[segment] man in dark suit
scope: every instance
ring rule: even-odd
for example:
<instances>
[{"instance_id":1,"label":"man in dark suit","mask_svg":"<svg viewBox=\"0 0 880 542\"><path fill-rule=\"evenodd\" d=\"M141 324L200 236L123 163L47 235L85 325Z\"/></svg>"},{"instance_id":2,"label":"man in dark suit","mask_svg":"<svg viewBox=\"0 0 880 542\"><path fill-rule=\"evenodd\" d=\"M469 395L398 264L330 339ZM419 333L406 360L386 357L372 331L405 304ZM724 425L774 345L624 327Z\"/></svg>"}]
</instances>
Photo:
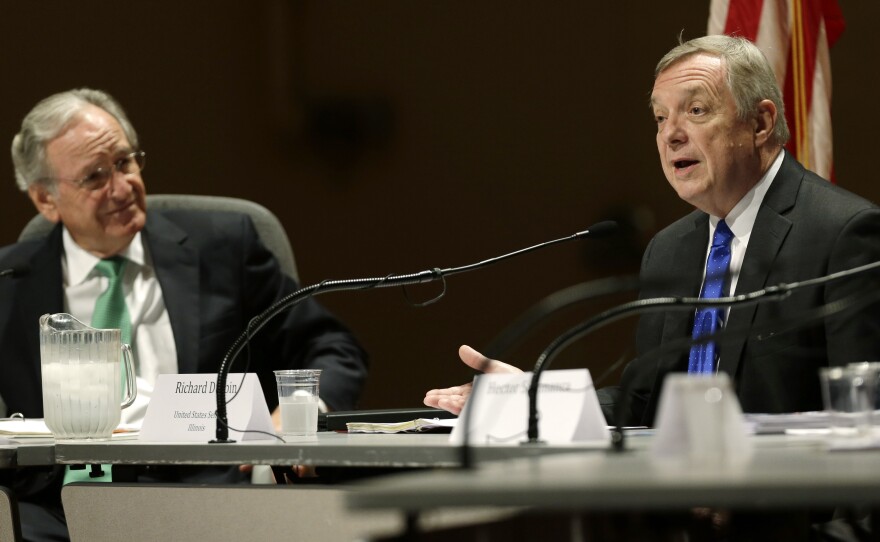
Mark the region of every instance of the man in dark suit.
<instances>
[{"instance_id":1,"label":"man in dark suit","mask_svg":"<svg viewBox=\"0 0 880 542\"><path fill-rule=\"evenodd\" d=\"M781 94L774 75L764 55L746 39L710 35L683 43L668 53L657 66L651 104L657 126L657 146L665 176L680 197L698 209L660 232L652 241L643 256L641 297L699 296L713 237L723 220L730 233L730 262L721 294L744 293L780 283L805 280L880 260L880 210L874 205L810 173L782 148L789 137ZM879 284L877 275L799 291L782 302L723 311L719 315L729 333L719 343L707 370L729 372L745 412L788 412L822 409L818 372L819 367L880 359L880 302L788 330L784 321L804 315L837 300L854 301L852 294L877 292ZM617 421L613 409L622 400L626 425L652 425L664 376L672 371L689 371L690 354L685 347L657 357L657 347L693 336L694 312L671 311L643 316L637 331L638 358L625 368L620 388L606 388L599 393L608 423ZM469 385L427 392L425 404L458 412L471 391ZM467 346L459 350L463 361L478 370L501 372L518 370L497 360L489 360Z\"/></svg>"},{"instance_id":2,"label":"man in dark suit","mask_svg":"<svg viewBox=\"0 0 880 542\"><path fill-rule=\"evenodd\" d=\"M107 93L82 88L45 98L26 116L12 146L18 186L27 193L41 214L57 225L46 239L19 243L0 249L0 268L13 271L0 282L0 393L8 412L19 412L30 419L42 417L38 318L45 313L68 312L88 324L98 295L107 287L107 279L94 269L99 260L116 256L124 257L123 289L131 326L131 339L136 351L140 405L125 410L125 422L136 423L142 418L156 375L163 373L216 373L224 354L252 318L299 287L292 278L284 274L273 256L262 244L249 217L233 213L147 210L142 172L146 160L134 130L121 107ZM321 398L329 409L354 409L366 375L367 355L347 329L312 299L273 320L251 340L248 371L257 373L270 408L278 406L273 370L299 368L322 369ZM57 497L60 481L57 470L42 477L28 476L18 480L25 537L55 536L29 529L51 519L25 502L33 498L42 503ZM236 477L236 471L215 474L228 482ZM153 478L174 479L174 473L152 473ZM234 369L246 370L242 358Z\"/></svg>"}]
</instances>

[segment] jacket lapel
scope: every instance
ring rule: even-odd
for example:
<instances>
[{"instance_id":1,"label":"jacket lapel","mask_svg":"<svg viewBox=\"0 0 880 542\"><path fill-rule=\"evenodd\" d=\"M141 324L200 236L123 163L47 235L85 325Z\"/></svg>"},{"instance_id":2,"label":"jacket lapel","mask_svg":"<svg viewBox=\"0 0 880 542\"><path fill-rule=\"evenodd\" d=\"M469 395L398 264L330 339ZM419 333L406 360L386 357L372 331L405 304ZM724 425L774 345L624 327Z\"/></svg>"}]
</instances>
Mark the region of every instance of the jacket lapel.
<instances>
[{"instance_id":1,"label":"jacket lapel","mask_svg":"<svg viewBox=\"0 0 880 542\"><path fill-rule=\"evenodd\" d=\"M188 245L186 233L157 212L149 212L144 234L162 291L163 298L169 317L174 337L178 362L178 372L183 373L193 373L197 371L199 355L199 320L197 312L200 305L199 292L199 252Z\"/></svg>"},{"instance_id":2,"label":"jacket lapel","mask_svg":"<svg viewBox=\"0 0 880 542\"><path fill-rule=\"evenodd\" d=\"M769 274L791 228L791 221L784 216L794 205L804 172L787 152L780 169L767 192L756 217L736 288L736 294L749 293L766 287ZM722 339L719 371L723 370L731 375L737 374L747 336L747 330L753 325L757 304L745 307L732 309L728 319L729 338Z\"/></svg>"},{"instance_id":3,"label":"jacket lapel","mask_svg":"<svg viewBox=\"0 0 880 542\"><path fill-rule=\"evenodd\" d=\"M64 296L62 280L61 255L63 250L62 229L60 223L50 233L43 247L36 252L30 262L31 267L26 276L22 278L19 288L20 296L16 318L25 323L24 329L30 330L25 339L27 359L36 361L27 369L32 372L29 376L41 387L39 337L39 319L44 314L64 313ZM12 328L19 329L17 325Z\"/></svg>"},{"instance_id":4,"label":"jacket lapel","mask_svg":"<svg viewBox=\"0 0 880 542\"><path fill-rule=\"evenodd\" d=\"M693 219L693 229L683 234L677 244L673 267L670 271L669 277L674 278L665 290L672 296L681 297L697 297L701 286L703 271L708 243L708 215L699 212ZM662 344L691 335L690 326L692 322L694 311L682 310L668 310L665 317Z\"/></svg>"}]
</instances>

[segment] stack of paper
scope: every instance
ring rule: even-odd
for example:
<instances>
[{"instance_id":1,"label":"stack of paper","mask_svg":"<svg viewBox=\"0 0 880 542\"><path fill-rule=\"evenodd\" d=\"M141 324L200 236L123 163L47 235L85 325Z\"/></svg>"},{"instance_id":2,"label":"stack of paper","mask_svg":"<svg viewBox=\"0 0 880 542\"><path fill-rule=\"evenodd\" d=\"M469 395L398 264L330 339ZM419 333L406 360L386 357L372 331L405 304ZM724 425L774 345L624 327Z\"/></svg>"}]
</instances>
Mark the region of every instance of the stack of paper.
<instances>
[{"instance_id":1,"label":"stack of paper","mask_svg":"<svg viewBox=\"0 0 880 542\"><path fill-rule=\"evenodd\" d=\"M42 438L53 437L52 433L46 425L44 419L5 418L0 420L0 436L16 439L27 438ZM121 425L114 430L113 438L119 438L137 436L139 428L131 426Z\"/></svg>"},{"instance_id":2,"label":"stack of paper","mask_svg":"<svg viewBox=\"0 0 880 542\"><path fill-rule=\"evenodd\" d=\"M812 429L826 429L830 427L830 416L828 412L822 411L812 411L808 412L779 414L744 414L747 423L752 427L755 434L785 433L786 431Z\"/></svg>"},{"instance_id":3,"label":"stack of paper","mask_svg":"<svg viewBox=\"0 0 880 542\"><path fill-rule=\"evenodd\" d=\"M12 418L0 420L0 435L6 436L11 438L32 437L50 437L53 435L46 425L43 419L33 419Z\"/></svg>"},{"instance_id":4,"label":"stack of paper","mask_svg":"<svg viewBox=\"0 0 880 542\"><path fill-rule=\"evenodd\" d=\"M346 424L348 432L353 433L391 433L424 432L430 431L437 432L450 432L457 419L437 419L421 418L404 422L390 423L350 422Z\"/></svg>"}]
</instances>

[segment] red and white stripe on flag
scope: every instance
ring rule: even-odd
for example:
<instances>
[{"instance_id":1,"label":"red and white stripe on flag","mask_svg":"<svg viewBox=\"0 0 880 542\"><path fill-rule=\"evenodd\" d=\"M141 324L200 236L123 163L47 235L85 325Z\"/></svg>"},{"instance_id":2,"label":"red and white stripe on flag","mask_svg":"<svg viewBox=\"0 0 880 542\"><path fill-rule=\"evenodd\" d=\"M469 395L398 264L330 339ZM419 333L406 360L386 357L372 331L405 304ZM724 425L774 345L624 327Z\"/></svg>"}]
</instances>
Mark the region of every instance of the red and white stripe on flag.
<instances>
[{"instance_id":1,"label":"red and white stripe on flag","mask_svg":"<svg viewBox=\"0 0 880 542\"><path fill-rule=\"evenodd\" d=\"M708 34L725 34L742 36L754 42L766 55L774 70L783 93L787 120L792 136L786 147L806 167L827 179L833 179L833 154L831 118L831 73L829 49L844 31L845 22L836 0L711 0Z\"/></svg>"}]
</instances>

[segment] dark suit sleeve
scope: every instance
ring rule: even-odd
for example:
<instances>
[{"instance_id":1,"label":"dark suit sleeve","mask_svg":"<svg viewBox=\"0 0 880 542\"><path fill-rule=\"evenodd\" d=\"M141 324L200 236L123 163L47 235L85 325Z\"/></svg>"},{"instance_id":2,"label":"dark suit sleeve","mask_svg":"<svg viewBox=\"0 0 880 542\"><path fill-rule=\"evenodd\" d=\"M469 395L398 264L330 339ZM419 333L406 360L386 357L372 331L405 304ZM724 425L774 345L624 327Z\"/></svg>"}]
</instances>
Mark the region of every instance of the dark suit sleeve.
<instances>
[{"instance_id":1,"label":"dark suit sleeve","mask_svg":"<svg viewBox=\"0 0 880 542\"><path fill-rule=\"evenodd\" d=\"M337 410L354 409L367 373L367 356L350 331L314 299L306 300L274 318L262 331L251 353L251 362L257 365L266 398L271 408L277 405L277 393L272 370L305 368L322 370L320 395L330 409ZM300 287L281 271L277 261L259 240L249 218L245 218L244 228L243 295L242 300L245 305L245 323Z\"/></svg>"},{"instance_id":2,"label":"dark suit sleeve","mask_svg":"<svg viewBox=\"0 0 880 542\"><path fill-rule=\"evenodd\" d=\"M845 309L826 320L827 355L830 365L843 365L851 362L880 360L880 272L873 272L854 278L833 283L825 288L825 303L839 302ZM853 268L880 260L880 209L870 208L855 214L842 229L833 247L829 262L829 273Z\"/></svg>"}]
</instances>

